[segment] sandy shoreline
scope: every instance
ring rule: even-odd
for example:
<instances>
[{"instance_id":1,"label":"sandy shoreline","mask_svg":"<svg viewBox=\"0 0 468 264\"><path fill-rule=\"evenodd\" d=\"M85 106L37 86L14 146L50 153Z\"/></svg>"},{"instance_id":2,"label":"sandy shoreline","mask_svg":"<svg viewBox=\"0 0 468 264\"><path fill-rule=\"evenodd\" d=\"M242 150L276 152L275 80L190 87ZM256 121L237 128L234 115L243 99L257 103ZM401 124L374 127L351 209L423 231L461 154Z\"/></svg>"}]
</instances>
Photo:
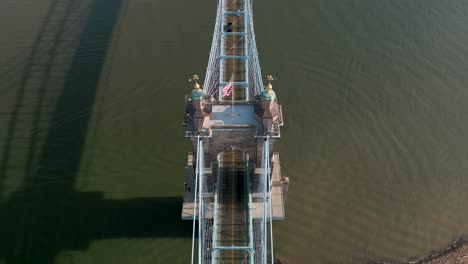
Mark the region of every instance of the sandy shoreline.
<instances>
[{"instance_id":1,"label":"sandy shoreline","mask_svg":"<svg viewBox=\"0 0 468 264\"><path fill-rule=\"evenodd\" d=\"M413 261L407 262L410 264L451 264L468 264L468 241L464 240L456 240L453 244L446 248L442 250L420 259Z\"/></svg>"},{"instance_id":2,"label":"sandy shoreline","mask_svg":"<svg viewBox=\"0 0 468 264\"><path fill-rule=\"evenodd\" d=\"M468 240L459 239L446 248L432 253L430 255L406 262L389 261L385 261L371 262L377 264L468 264ZM278 257L276 257L274 264L289 264L286 261Z\"/></svg>"},{"instance_id":3,"label":"sandy shoreline","mask_svg":"<svg viewBox=\"0 0 468 264\"><path fill-rule=\"evenodd\" d=\"M446 248L435 252L431 254L421 258L412 261L404 262L404 264L468 264L468 240L460 240L462 239L456 241ZM395 262L387 261L385 262L378 262L375 264L389 264L402 263L400 262Z\"/></svg>"}]
</instances>

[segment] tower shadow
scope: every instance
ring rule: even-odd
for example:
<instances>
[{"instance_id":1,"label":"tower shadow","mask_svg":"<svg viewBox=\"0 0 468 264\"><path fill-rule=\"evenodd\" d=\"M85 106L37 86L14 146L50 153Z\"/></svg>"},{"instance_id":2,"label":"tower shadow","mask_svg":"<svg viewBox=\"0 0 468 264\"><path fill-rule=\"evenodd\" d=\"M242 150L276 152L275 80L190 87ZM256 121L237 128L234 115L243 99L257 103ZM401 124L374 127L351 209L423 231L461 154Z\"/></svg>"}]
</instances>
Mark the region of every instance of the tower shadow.
<instances>
[{"instance_id":1,"label":"tower shadow","mask_svg":"<svg viewBox=\"0 0 468 264\"><path fill-rule=\"evenodd\" d=\"M124 0L57 0L52 3L45 23L49 23L60 9L63 18L75 15L74 9L86 15L80 30L78 43L74 49L62 82L60 73L56 71L54 62L63 53L64 45L63 37L69 33L59 20L54 37L45 44L45 37L52 28L50 24L43 26L32 50L31 57L24 70L24 78L18 91L17 100L12 111L0 168L0 187L11 163L11 156L16 146L15 136L22 133L22 117L24 102L31 91L31 79L35 80L37 96L31 119L32 132L24 142L28 150L25 163L23 189L9 196L7 200L0 203L0 258L9 264L32 263L37 264L54 262L54 258L63 250L85 250L93 240L109 238L152 237L189 237L191 233L191 223L180 221L180 211L182 198L176 197L130 199L122 200L107 200L102 198L102 194L97 192L78 192L74 188L97 90L98 83L111 39L112 34ZM36 64L44 46L48 47L49 58L41 59L41 73L36 75ZM48 86L59 83L55 98L48 101ZM52 110L48 110L50 102L54 102ZM44 130L44 123L48 124Z\"/></svg>"}]
</instances>

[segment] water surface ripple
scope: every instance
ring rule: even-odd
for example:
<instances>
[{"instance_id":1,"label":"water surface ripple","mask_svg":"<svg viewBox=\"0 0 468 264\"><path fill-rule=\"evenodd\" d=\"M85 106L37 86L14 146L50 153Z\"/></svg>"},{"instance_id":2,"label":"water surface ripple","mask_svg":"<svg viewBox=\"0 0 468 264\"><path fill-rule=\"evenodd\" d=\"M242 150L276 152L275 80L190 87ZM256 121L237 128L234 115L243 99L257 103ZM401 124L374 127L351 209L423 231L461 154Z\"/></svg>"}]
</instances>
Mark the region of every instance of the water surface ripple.
<instances>
[{"instance_id":1,"label":"water surface ripple","mask_svg":"<svg viewBox=\"0 0 468 264\"><path fill-rule=\"evenodd\" d=\"M190 89L187 79L192 73L204 74L214 25L215 1L81 0L47 0L27 1L5 0L0 2L0 263L186 263L190 259L191 225L179 219L185 160L190 144L184 138L181 126L184 96ZM271 0L254 2L255 26L263 74L271 73L278 77L274 87L283 106L286 124L277 148L281 155L283 172L292 182L287 200L287 220L274 226L276 253L290 263L365 263L371 260L406 260L445 246L458 236L468 233L468 161L468 2L464 0L395 0L307 0L289 1Z\"/></svg>"}]
</instances>

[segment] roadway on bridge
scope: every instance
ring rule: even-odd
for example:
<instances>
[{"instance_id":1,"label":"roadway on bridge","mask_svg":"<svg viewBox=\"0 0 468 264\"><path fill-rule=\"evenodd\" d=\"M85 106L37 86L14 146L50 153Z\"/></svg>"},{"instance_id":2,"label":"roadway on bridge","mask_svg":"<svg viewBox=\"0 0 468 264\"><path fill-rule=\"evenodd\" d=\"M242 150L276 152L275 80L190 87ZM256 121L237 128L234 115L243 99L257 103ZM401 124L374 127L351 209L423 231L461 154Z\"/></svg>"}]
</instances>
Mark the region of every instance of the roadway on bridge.
<instances>
[{"instance_id":1,"label":"roadway on bridge","mask_svg":"<svg viewBox=\"0 0 468 264\"><path fill-rule=\"evenodd\" d=\"M249 247L248 194L248 175L246 171L245 153L237 151L226 151L221 154L219 174L217 180L217 189L216 187L218 205L215 210L214 215L216 219L214 229L216 231L213 236L213 245L225 247L238 246ZM245 18L245 14L227 14L223 16L223 32L227 33L223 37L223 45L222 55L232 57L221 61L221 67L222 71L221 81L226 82L246 82L246 60L238 58L246 55L246 36L232 33L246 33ZM248 250L220 250L215 253L215 263L234 264L249 263ZM230 95L223 98L223 100L232 101L241 101L245 100L245 88L239 85L234 84ZM225 12L236 12L245 10L245 4L243 0L225 0L223 8Z\"/></svg>"},{"instance_id":2,"label":"roadway on bridge","mask_svg":"<svg viewBox=\"0 0 468 264\"><path fill-rule=\"evenodd\" d=\"M228 155L224 155L224 158L218 179L218 200L219 204L217 214L218 215L217 234L215 234L216 245L221 246L248 246L248 194L247 190L248 182L245 162L238 152L232 152ZM248 252L244 250L223 250L218 252L216 257L217 263L234 263L238 264L243 263L248 263Z\"/></svg>"}]
</instances>

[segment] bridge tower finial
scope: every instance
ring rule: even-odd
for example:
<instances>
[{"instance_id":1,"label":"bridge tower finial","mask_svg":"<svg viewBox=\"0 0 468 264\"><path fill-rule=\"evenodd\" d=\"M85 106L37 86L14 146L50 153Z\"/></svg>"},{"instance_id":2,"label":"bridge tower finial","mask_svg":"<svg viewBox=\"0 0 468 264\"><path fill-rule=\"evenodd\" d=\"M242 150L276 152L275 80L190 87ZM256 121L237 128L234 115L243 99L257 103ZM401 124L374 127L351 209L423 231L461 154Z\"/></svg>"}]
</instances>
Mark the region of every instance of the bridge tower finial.
<instances>
[{"instance_id":1,"label":"bridge tower finial","mask_svg":"<svg viewBox=\"0 0 468 264\"><path fill-rule=\"evenodd\" d=\"M192 80L196 82L195 83L193 87L195 90L199 90L200 89L200 85L198 84L199 76L196 74L194 74L190 80L189 78L190 83Z\"/></svg>"},{"instance_id":2,"label":"bridge tower finial","mask_svg":"<svg viewBox=\"0 0 468 264\"><path fill-rule=\"evenodd\" d=\"M266 87L267 92L268 91L272 90L273 87L272 86L271 81L275 80L273 76L271 74L267 76L268 83Z\"/></svg>"}]
</instances>

